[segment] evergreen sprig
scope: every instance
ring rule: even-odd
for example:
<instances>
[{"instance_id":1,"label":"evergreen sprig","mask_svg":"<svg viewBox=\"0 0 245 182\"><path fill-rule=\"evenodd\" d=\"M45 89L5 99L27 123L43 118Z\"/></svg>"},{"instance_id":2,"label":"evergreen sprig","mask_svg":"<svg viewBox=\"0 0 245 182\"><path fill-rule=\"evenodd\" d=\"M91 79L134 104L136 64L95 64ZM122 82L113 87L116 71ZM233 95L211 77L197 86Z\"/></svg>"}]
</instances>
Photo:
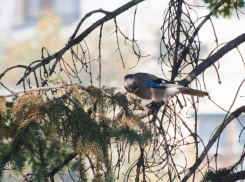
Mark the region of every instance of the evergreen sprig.
<instances>
[{"instance_id":1,"label":"evergreen sprig","mask_svg":"<svg viewBox=\"0 0 245 182\"><path fill-rule=\"evenodd\" d=\"M233 10L235 9L244 7L244 1L242 0L231 0L227 1L227 2L223 4L222 8L218 9L215 13L215 15L216 17L221 16L226 17L230 17ZM208 8L211 9L220 1L218 0L204 0L205 3L208 4Z\"/></svg>"}]
</instances>

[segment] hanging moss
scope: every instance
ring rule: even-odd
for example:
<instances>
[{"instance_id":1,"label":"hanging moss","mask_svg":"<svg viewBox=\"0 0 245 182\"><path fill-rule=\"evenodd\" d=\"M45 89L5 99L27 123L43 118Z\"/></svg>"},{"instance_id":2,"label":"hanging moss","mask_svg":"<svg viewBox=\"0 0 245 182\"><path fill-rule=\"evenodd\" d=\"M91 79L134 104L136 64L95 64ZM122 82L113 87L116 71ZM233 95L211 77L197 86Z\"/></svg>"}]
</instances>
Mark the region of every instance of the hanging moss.
<instances>
[{"instance_id":1,"label":"hanging moss","mask_svg":"<svg viewBox=\"0 0 245 182\"><path fill-rule=\"evenodd\" d=\"M7 113L6 100L3 96L1 99L0 97L0 125L1 127L1 123L5 121L7 117Z\"/></svg>"},{"instance_id":2,"label":"hanging moss","mask_svg":"<svg viewBox=\"0 0 245 182\"><path fill-rule=\"evenodd\" d=\"M41 108L43 104L42 100L41 99L36 93L32 92L24 94L23 95L17 98L13 105L12 110L11 118L15 121L16 129L18 129L23 128L23 127L28 125L32 122L37 120L41 117Z\"/></svg>"},{"instance_id":3,"label":"hanging moss","mask_svg":"<svg viewBox=\"0 0 245 182\"><path fill-rule=\"evenodd\" d=\"M218 180L218 179L227 175L230 173L230 169L228 168L222 168L216 171L212 170L207 171L201 181L202 182L210 182Z\"/></svg>"}]
</instances>

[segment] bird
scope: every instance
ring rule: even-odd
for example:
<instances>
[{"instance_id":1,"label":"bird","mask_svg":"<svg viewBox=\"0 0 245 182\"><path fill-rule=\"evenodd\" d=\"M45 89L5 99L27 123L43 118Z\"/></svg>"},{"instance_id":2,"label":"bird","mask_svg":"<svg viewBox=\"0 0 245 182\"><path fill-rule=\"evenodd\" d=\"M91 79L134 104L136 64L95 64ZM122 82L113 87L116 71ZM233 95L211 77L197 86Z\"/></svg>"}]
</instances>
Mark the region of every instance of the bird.
<instances>
[{"instance_id":1,"label":"bird","mask_svg":"<svg viewBox=\"0 0 245 182\"><path fill-rule=\"evenodd\" d=\"M175 83L176 82L168 81L166 80L158 77L152 74L139 72L140 73L131 74L127 74L124 78L124 88L125 88L127 92L132 93L138 97L142 99L156 101L154 102L159 102L163 100L165 98L171 96L173 96L180 93L183 94L201 97L207 96L209 95L207 92L199 90L191 89Z\"/></svg>"}]
</instances>

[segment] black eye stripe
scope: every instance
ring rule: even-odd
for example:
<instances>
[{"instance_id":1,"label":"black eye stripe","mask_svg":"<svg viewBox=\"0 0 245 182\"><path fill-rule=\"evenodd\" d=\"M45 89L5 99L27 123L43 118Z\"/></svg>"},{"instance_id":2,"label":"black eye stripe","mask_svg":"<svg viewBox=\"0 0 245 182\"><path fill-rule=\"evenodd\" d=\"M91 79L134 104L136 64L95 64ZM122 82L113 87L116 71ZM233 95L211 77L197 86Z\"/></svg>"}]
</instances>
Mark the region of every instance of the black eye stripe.
<instances>
[{"instance_id":1,"label":"black eye stripe","mask_svg":"<svg viewBox=\"0 0 245 182\"><path fill-rule=\"evenodd\" d=\"M133 88L133 90L136 90L138 87L138 85L135 85Z\"/></svg>"}]
</instances>

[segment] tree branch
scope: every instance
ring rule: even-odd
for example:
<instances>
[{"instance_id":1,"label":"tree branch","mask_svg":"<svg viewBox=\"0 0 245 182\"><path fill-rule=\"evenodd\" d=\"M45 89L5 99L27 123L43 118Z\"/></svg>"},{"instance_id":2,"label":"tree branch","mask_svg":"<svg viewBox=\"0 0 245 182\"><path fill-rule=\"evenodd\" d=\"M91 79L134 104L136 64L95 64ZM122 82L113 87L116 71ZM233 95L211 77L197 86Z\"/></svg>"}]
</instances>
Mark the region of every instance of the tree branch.
<instances>
[{"instance_id":1,"label":"tree branch","mask_svg":"<svg viewBox=\"0 0 245 182\"><path fill-rule=\"evenodd\" d=\"M29 74L45 64L49 64L53 59L56 59L56 62L54 64L52 69L50 70L54 70L54 68L62 55L73 46L81 42L87 36L98 27L102 25L104 23L114 18L125 11L134 6L144 1L145 0L133 0L131 1L117 9L112 12L106 12L102 10L99 10L95 12L104 12L106 15L106 16L100 19L89 27L78 36L75 39L75 36L78 30L81 25L80 22L76 29L67 45L62 49L56 53L43 59L44 60L38 60L39 63L38 64L34 66L29 68L28 71L24 75L17 83L17 85L24 81L24 80ZM92 15L95 11L93 11L93 13L89 14L90 15ZM86 17L90 17L88 15ZM83 19L82 19L83 21L85 20Z\"/></svg>"},{"instance_id":2,"label":"tree branch","mask_svg":"<svg viewBox=\"0 0 245 182\"><path fill-rule=\"evenodd\" d=\"M19 94L26 93L34 91L38 91L47 90L56 89L65 88L65 86L63 85L58 85L54 86L40 87L29 89L28 89L16 92L11 94L5 95L0 95L0 99L2 97L8 98L6 97L18 96ZM70 85L72 85L71 83Z\"/></svg>"},{"instance_id":3,"label":"tree branch","mask_svg":"<svg viewBox=\"0 0 245 182\"><path fill-rule=\"evenodd\" d=\"M195 28L195 30L192 35L188 41L189 41L188 45L185 47L181 55L180 56L177 67L178 70L183 60L187 58L186 57L189 51L190 47L193 43L195 39L195 38L198 34L199 31L204 24L210 19L212 15L214 15L221 6L229 0L221 0L220 2L216 4L214 8L211 10L209 14L205 16L204 20L199 24L197 28ZM171 81L172 80L174 80L177 75L177 71L178 71L177 69L175 75L172 75Z\"/></svg>"},{"instance_id":4,"label":"tree branch","mask_svg":"<svg viewBox=\"0 0 245 182\"><path fill-rule=\"evenodd\" d=\"M17 68L21 68L28 69L28 66L22 65L15 65L17 66L13 66L9 68L8 68L2 73L0 75L0 79L4 76L6 72L10 71L12 69Z\"/></svg>"},{"instance_id":5,"label":"tree branch","mask_svg":"<svg viewBox=\"0 0 245 182\"><path fill-rule=\"evenodd\" d=\"M231 174L228 175L224 177L221 177L220 179L213 181L216 182L228 182L240 180L245 179L245 171L241 171Z\"/></svg>"},{"instance_id":6,"label":"tree branch","mask_svg":"<svg viewBox=\"0 0 245 182\"><path fill-rule=\"evenodd\" d=\"M184 79L179 82L180 85L186 86L194 80L195 78L209 67L212 65L227 53L238 46L245 41L245 33L244 33L229 42L214 54L213 55L209 57L200 64L187 75Z\"/></svg>"},{"instance_id":7,"label":"tree branch","mask_svg":"<svg viewBox=\"0 0 245 182\"><path fill-rule=\"evenodd\" d=\"M177 57L178 59L178 54L180 43L180 36L181 30L180 32L181 22L182 24L181 20L182 10L182 5L183 1L181 0L177 1L178 3L176 17L177 21L176 40L176 44L174 52L174 57L172 71L171 81L173 81L176 76L177 76L179 67L181 63L179 63Z\"/></svg>"},{"instance_id":8,"label":"tree branch","mask_svg":"<svg viewBox=\"0 0 245 182\"><path fill-rule=\"evenodd\" d=\"M205 157L208 153L208 152L213 145L220 136L220 135L228 124L235 118L237 118L241 113L245 113L245 106L243 106L237 109L223 122L215 133L212 138L207 145L198 159L197 159L195 164L191 167L189 171L185 176L182 181L182 182L186 182L189 178L197 169L202 162Z\"/></svg>"},{"instance_id":9,"label":"tree branch","mask_svg":"<svg viewBox=\"0 0 245 182\"><path fill-rule=\"evenodd\" d=\"M77 153L71 153L63 162L63 163L55 168L50 172L47 174L47 178L48 177L52 178L59 170L60 172L60 168L61 169L73 159L76 157Z\"/></svg>"}]
</instances>

